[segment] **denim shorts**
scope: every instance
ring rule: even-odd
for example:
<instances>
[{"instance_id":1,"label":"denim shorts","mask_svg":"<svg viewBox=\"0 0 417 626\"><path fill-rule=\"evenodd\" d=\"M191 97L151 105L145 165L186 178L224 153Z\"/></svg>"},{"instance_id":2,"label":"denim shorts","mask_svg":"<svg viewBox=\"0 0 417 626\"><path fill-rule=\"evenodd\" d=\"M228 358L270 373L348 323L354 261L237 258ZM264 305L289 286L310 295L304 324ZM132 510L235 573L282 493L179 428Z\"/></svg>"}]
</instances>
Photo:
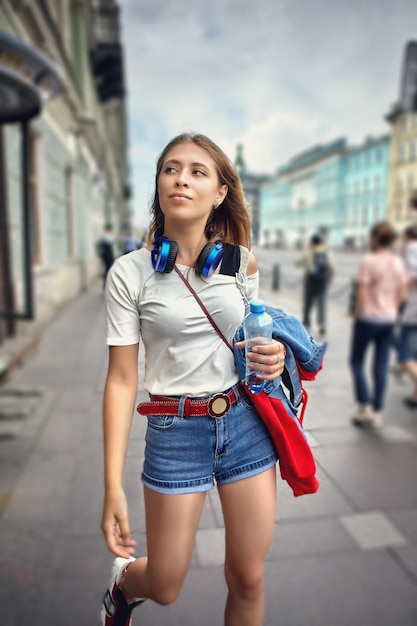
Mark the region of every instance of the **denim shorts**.
<instances>
[{"instance_id":1,"label":"denim shorts","mask_svg":"<svg viewBox=\"0 0 417 626\"><path fill-rule=\"evenodd\" d=\"M214 487L215 483L222 485L250 477L265 471L276 464L278 457L273 441L267 429L245 393L241 398L235 393L239 399L222 418L213 418L208 415L184 417L180 414L176 416L147 416L148 422L142 481L149 488L160 493L169 494L181 494L208 491Z\"/></svg>"}]
</instances>

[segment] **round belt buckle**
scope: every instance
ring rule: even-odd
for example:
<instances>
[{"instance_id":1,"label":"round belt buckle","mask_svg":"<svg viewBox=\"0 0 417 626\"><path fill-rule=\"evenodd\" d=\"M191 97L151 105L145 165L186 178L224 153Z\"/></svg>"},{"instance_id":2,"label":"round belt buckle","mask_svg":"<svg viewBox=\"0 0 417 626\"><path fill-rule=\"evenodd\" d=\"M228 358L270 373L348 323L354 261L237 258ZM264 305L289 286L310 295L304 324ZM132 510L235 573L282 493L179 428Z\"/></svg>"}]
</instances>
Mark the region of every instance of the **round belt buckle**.
<instances>
[{"instance_id":1,"label":"round belt buckle","mask_svg":"<svg viewBox=\"0 0 417 626\"><path fill-rule=\"evenodd\" d=\"M218 418L223 416L229 411L231 404L230 398L226 394L222 393L218 393L213 395L208 402L207 409L209 415L214 418Z\"/></svg>"}]
</instances>

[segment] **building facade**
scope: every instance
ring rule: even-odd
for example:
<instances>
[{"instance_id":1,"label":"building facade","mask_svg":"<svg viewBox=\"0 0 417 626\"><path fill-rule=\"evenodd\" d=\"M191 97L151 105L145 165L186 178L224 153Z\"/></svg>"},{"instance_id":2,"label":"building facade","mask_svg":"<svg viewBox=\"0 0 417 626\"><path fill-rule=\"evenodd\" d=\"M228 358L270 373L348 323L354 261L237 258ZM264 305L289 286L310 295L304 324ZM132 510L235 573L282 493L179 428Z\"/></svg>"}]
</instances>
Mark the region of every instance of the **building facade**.
<instances>
[{"instance_id":1,"label":"building facade","mask_svg":"<svg viewBox=\"0 0 417 626\"><path fill-rule=\"evenodd\" d=\"M301 248L305 246L313 233L321 233L332 247L361 246L367 241L370 224L386 215L386 201L389 136L374 139L367 139L362 146L349 147L345 139L340 138L326 144L314 147L295 157L287 164L279 168L275 176L261 187L261 242L265 245L286 245Z\"/></svg>"},{"instance_id":2,"label":"building facade","mask_svg":"<svg viewBox=\"0 0 417 626\"><path fill-rule=\"evenodd\" d=\"M261 229L261 242L265 245L278 245L304 247L313 232L328 234L330 242L336 237L338 216L341 212L342 200L340 184L343 170L343 159L346 148L346 141L342 138L327 144L314 147L290 160L287 164L278 169L276 175L262 186L260 199Z\"/></svg>"},{"instance_id":3,"label":"building facade","mask_svg":"<svg viewBox=\"0 0 417 626\"><path fill-rule=\"evenodd\" d=\"M386 117L391 129L391 147L389 161L388 208L388 218L401 229L417 221L417 41L412 41L406 45L402 71L401 89L399 99L393 106L390 112Z\"/></svg>"},{"instance_id":4,"label":"building facade","mask_svg":"<svg viewBox=\"0 0 417 626\"><path fill-rule=\"evenodd\" d=\"M4 192L0 196L0 237L4 245L0 245L0 344L9 337L33 333L53 317L56 311L92 284L102 270L95 251L95 244L107 222L113 223L116 231L130 219L128 169L122 48L120 37L118 4L112 0L42 0L33 3L4 0L0 5L0 29L48 57L60 72L64 86L62 92L43 106L39 115L30 121L28 151L29 172L26 179L22 170L22 126L18 123L0 125L0 179L4 185ZM29 231L34 303L34 313L31 320L21 321L18 314L25 306L24 274L22 264L22 233L27 225ZM30 209L29 224L25 224L21 209L26 182ZM7 63L10 59L0 55L0 63Z\"/></svg>"},{"instance_id":5,"label":"building facade","mask_svg":"<svg viewBox=\"0 0 417 626\"><path fill-rule=\"evenodd\" d=\"M350 148L346 153L344 161L343 190L343 208L338 221L339 232L335 238L335 245L349 247L363 247L368 243L370 226L376 222L387 218L387 198L389 162L390 138L388 134L377 138L367 138L362 145Z\"/></svg>"}]
</instances>

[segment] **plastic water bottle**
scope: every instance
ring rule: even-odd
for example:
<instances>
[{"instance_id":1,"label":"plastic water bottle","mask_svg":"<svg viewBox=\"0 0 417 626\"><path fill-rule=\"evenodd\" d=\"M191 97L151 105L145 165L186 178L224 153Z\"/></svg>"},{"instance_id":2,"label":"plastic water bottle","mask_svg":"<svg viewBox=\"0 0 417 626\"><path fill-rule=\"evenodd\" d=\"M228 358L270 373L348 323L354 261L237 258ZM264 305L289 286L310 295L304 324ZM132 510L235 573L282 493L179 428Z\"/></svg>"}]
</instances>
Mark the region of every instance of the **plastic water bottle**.
<instances>
[{"instance_id":1,"label":"plastic water bottle","mask_svg":"<svg viewBox=\"0 0 417 626\"><path fill-rule=\"evenodd\" d=\"M245 355L252 351L253 346L272 343L272 336L273 322L271 317L265 310L265 306L264 301L257 299L253 299L250 303L250 311L243 321L243 327L245 343ZM252 393L256 394L263 390L269 382L258 378L256 370L251 370L246 365L245 376L245 382Z\"/></svg>"}]
</instances>

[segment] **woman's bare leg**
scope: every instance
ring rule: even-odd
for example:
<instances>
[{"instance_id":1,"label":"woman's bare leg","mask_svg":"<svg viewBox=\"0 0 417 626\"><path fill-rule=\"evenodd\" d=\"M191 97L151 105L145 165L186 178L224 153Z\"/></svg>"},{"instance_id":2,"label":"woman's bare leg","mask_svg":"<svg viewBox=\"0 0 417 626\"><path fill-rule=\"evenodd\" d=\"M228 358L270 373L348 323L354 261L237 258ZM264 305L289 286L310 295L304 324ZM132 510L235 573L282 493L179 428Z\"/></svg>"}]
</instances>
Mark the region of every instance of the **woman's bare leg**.
<instances>
[{"instance_id":1,"label":"woman's bare leg","mask_svg":"<svg viewBox=\"0 0 417 626\"><path fill-rule=\"evenodd\" d=\"M272 539L276 520L276 466L256 476L218 487L223 510L226 533L226 546L225 575L229 591L225 611L225 626L262 626L264 617L264 561Z\"/></svg>"},{"instance_id":2,"label":"woman's bare leg","mask_svg":"<svg viewBox=\"0 0 417 626\"><path fill-rule=\"evenodd\" d=\"M194 547L198 525L205 499L205 493L198 493L179 495L167 495L158 493L145 487L144 492L145 497L148 556L139 558L130 565L121 586L127 600L137 597L151 599L160 604L169 604L175 601L181 589L188 570Z\"/></svg>"}]
</instances>

